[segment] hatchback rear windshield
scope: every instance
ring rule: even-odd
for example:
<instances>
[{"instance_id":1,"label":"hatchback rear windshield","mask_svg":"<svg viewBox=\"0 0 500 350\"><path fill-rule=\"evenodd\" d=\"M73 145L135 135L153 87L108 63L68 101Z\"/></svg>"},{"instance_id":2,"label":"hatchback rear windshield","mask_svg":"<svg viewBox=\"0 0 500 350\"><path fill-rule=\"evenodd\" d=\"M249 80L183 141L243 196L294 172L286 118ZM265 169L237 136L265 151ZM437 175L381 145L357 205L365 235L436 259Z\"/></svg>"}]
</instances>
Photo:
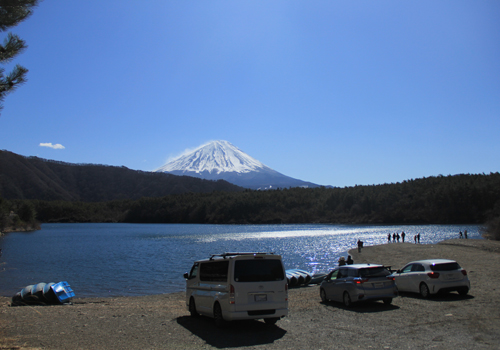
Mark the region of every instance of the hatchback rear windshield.
<instances>
[{"instance_id":1,"label":"hatchback rear windshield","mask_svg":"<svg viewBox=\"0 0 500 350\"><path fill-rule=\"evenodd\" d=\"M359 270L359 277L369 278L378 277L384 277L389 275L391 273L384 267L376 267L372 268L363 268Z\"/></svg>"},{"instance_id":2,"label":"hatchback rear windshield","mask_svg":"<svg viewBox=\"0 0 500 350\"><path fill-rule=\"evenodd\" d=\"M459 264L455 262L449 262L451 263L447 263L433 264L430 266L432 271L448 271L457 270L461 268Z\"/></svg>"},{"instance_id":3,"label":"hatchback rear windshield","mask_svg":"<svg viewBox=\"0 0 500 350\"><path fill-rule=\"evenodd\" d=\"M281 260L275 259L253 259L251 260L239 260L235 261L234 280L237 282L255 282L278 281L284 280L284 274Z\"/></svg>"}]
</instances>

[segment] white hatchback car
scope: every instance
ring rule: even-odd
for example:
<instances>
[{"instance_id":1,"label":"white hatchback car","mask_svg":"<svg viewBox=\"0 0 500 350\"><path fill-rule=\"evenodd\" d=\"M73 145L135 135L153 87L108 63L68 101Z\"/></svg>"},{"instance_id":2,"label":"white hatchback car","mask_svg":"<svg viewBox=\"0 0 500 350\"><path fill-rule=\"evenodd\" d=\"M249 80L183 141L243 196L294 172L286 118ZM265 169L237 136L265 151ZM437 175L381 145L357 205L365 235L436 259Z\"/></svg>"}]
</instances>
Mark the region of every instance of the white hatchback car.
<instances>
[{"instance_id":1,"label":"white hatchback car","mask_svg":"<svg viewBox=\"0 0 500 350\"><path fill-rule=\"evenodd\" d=\"M427 298L432 294L436 294L440 292L447 292L456 291L461 295L466 296L470 289L470 282L468 278L466 270L461 267L456 261L445 259L429 259L410 262L401 269L394 273L394 275L397 287L400 292L412 292L419 293L422 297Z\"/></svg>"}]
</instances>

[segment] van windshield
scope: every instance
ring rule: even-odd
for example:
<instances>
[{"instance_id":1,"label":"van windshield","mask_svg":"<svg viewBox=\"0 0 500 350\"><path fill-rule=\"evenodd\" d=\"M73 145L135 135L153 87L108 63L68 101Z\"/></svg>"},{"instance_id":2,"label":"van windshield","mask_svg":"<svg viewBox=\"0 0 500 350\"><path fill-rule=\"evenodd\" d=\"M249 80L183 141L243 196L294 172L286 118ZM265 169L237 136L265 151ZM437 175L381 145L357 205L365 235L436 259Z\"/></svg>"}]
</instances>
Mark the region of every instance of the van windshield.
<instances>
[{"instance_id":1,"label":"van windshield","mask_svg":"<svg viewBox=\"0 0 500 350\"><path fill-rule=\"evenodd\" d=\"M255 282L276 281L280 281L284 280L284 274L281 260L275 259L254 259L250 260L239 260L235 261L234 280L237 282Z\"/></svg>"}]
</instances>

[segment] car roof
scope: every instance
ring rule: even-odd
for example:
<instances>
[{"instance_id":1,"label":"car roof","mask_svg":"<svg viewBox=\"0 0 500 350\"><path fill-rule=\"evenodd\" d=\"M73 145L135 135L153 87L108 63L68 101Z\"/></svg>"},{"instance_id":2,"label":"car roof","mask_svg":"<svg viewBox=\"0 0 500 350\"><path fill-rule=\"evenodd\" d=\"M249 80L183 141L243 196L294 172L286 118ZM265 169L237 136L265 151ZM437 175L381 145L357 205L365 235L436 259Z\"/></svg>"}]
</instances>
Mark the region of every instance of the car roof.
<instances>
[{"instance_id":1,"label":"car roof","mask_svg":"<svg viewBox=\"0 0 500 350\"><path fill-rule=\"evenodd\" d=\"M457 262L455 260L445 259L427 259L423 260L419 260L410 262L405 265L407 265L415 263L427 264L431 265L434 264L449 263L453 263Z\"/></svg>"}]
</instances>

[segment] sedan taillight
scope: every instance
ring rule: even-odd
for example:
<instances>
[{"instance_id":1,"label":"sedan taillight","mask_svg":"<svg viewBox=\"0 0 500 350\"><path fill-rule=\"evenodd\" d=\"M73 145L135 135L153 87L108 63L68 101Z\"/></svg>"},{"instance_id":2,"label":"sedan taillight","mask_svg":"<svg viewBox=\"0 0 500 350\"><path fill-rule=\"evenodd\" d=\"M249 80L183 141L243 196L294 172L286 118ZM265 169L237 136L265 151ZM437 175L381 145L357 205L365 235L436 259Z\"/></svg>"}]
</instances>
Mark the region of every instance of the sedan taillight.
<instances>
[{"instance_id":1,"label":"sedan taillight","mask_svg":"<svg viewBox=\"0 0 500 350\"><path fill-rule=\"evenodd\" d=\"M366 277L365 279L361 278L355 278L354 280L356 284L363 284L363 283L368 281L368 280Z\"/></svg>"},{"instance_id":2,"label":"sedan taillight","mask_svg":"<svg viewBox=\"0 0 500 350\"><path fill-rule=\"evenodd\" d=\"M467 274L466 270L462 269L461 271L464 276L467 276Z\"/></svg>"},{"instance_id":3,"label":"sedan taillight","mask_svg":"<svg viewBox=\"0 0 500 350\"><path fill-rule=\"evenodd\" d=\"M387 276L387 279L394 281L395 279L395 277L393 276Z\"/></svg>"},{"instance_id":4,"label":"sedan taillight","mask_svg":"<svg viewBox=\"0 0 500 350\"><path fill-rule=\"evenodd\" d=\"M439 278L439 273L437 272L430 272L426 274L432 279L436 279Z\"/></svg>"}]
</instances>

